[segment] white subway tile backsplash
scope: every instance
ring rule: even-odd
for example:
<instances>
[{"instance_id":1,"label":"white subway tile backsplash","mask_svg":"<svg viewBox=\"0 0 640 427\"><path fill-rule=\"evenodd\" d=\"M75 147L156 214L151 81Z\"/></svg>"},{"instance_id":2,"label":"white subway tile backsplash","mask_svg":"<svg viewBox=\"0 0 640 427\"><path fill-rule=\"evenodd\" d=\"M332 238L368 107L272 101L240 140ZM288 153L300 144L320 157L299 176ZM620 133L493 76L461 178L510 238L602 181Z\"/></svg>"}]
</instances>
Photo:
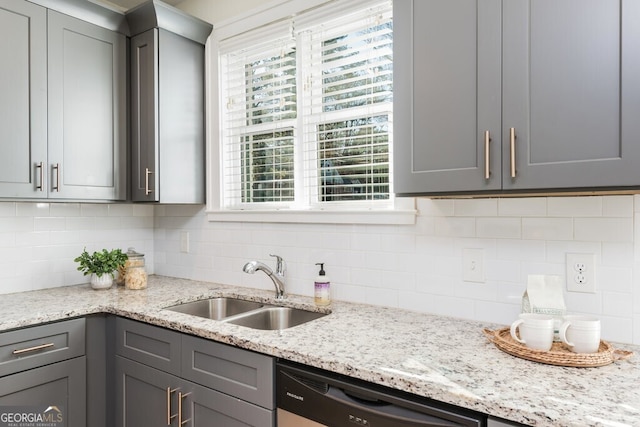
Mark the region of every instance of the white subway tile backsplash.
<instances>
[{"instance_id":1,"label":"white subway tile backsplash","mask_svg":"<svg viewBox=\"0 0 640 427\"><path fill-rule=\"evenodd\" d=\"M19 202L15 204L15 216L26 217L41 217L50 215L50 207L49 203L35 203ZM8 205L14 205L13 203Z\"/></svg>"},{"instance_id":2,"label":"white subway tile backsplash","mask_svg":"<svg viewBox=\"0 0 640 427\"><path fill-rule=\"evenodd\" d=\"M496 217L496 218L476 218L477 233L477 237L486 238L508 238L517 239L522 237L522 223L523 219L517 218Z\"/></svg>"},{"instance_id":3,"label":"white subway tile backsplash","mask_svg":"<svg viewBox=\"0 0 640 427\"><path fill-rule=\"evenodd\" d=\"M590 197L552 197L548 199L548 210L547 215L555 217L598 217L602 216L603 210L602 196L592 196Z\"/></svg>"},{"instance_id":4,"label":"white subway tile backsplash","mask_svg":"<svg viewBox=\"0 0 640 427\"><path fill-rule=\"evenodd\" d=\"M67 229L66 224L66 218L62 217L34 217L33 220L33 231L61 231ZM31 232L31 230L25 230L25 232Z\"/></svg>"},{"instance_id":5,"label":"white subway tile backsplash","mask_svg":"<svg viewBox=\"0 0 640 427\"><path fill-rule=\"evenodd\" d=\"M16 216L16 203L8 202L0 202L0 217L12 217Z\"/></svg>"},{"instance_id":6,"label":"white subway tile backsplash","mask_svg":"<svg viewBox=\"0 0 640 427\"><path fill-rule=\"evenodd\" d=\"M496 249L496 258L503 260L526 260L536 262L542 262L546 260L546 245L544 241L538 240L527 240L502 239L497 240Z\"/></svg>"},{"instance_id":7,"label":"white subway tile backsplash","mask_svg":"<svg viewBox=\"0 0 640 427\"><path fill-rule=\"evenodd\" d=\"M621 293L603 292L603 315L608 316L632 318L633 314L633 301L629 299L627 293Z\"/></svg>"},{"instance_id":8,"label":"white subway tile backsplash","mask_svg":"<svg viewBox=\"0 0 640 427\"><path fill-rule=\"evenodd\" d=\"M485 217L486 216L492 217L498 215L498 199L460 199L458 200L454 200L454 210L455 216Z\"/></svg>"},{"instance_id":9,"label":"white subway tile backsplash","mask_svg":"<svg viewBox=\"0 0 640 427\"><path fill-rule=\"evenodd\" d=\"M574 239L581 241L623 242L632 242L634 238L634 228L632 219L622 218L574 218Z\"/></svg>"},{"instance_id":10,"label":"white subway tile backsplash","mask_svg":"<svg viewBox=\"0 0 640 427\"><path fill-rule=\"evenodd\" d=\"M454 200L450 199L435 199L417 198L417 208L420 214L420 215L436 217L441 216L454 216Z\"/></svg>"},{"instance_id":11,"label":"white subway tile backsplash","mask_svg":"<svg viewBox=\"0 0 640 427\"><path fill-rule=\"evenodd\" d=\"M435 228L435 236L458 237L475 237L476 233L476 222L475 218L445 217L436 217L434 226Z\"/></svg>"},{"instance_id":12,"label":"white subway tile backsplash","mask_svg":"<svg viewBox=\"0 0 640 427\"><path fill-rule=\"evenodd\" d=\"M634 211L634 202L633 197L625 196L609 196L607 197L603 197L602 200L603 210L602 215L606 217L633 217Z\"/></svg>"},{"instance_id":13,"label":"white subway tile backsplash","mask_svg":"<svg viewBox=\"0 0 640 427\"><path fill-rule=\"evenodd\" d=\"M104 217L108 216L109 210L109 205L105 204L81 204L81 216L86 217Z\"/></svg>"},{"instance_id":14,"label":"white subway tile backsplash","mask_svg":"<svg viewBox=\"0 0 640 427\"><path fill-rule=\"evenodd\" d=\"M547 198L537 198L506 198L498 200L498 216L525 217L542 217L547 215Z\"/></svg>"},{"instance_id":15,"label":"white subway tile backsplash","mask_svg":"<svg viewBox=\"0 0 640 427\"><path fill-rule=\"evenodd\" d=\"M34 224L34 217L22 216L24 217L11 217L3 218L0 222L0 232L27 232L33 230Z\"/></svg>"},{"instance_id":16,"label":"white subway tile backsplash","mask_svg":"<svg viewBox=\"0 0 640 427\"><path fill-rule=\"evenodd\" d=\"M273 285L265 275L246 275L241 269L245 262L255 258L274 266L270 253L282 254L288 265L288 292L312 296L312 281L317 272L316 262L324 262L332 283L333 298L506 324L517 317L528 274L565 274L566 253L594 253L596 258L597 292L593 294L563 292L569 312L592 314L603 318L603 335L612 340L640 343L640 196L592 196L588 197L542 197L526 198L443 200L417 199L419 214L414 226L393 226L321 224L208 223L203 206L176 206L166 205L0 202L0 293L85 283L88 279L76 271L73 259L86 246L88 250L133 246L146 255L148 272L152 273L273 290ZM485 283L463 282L462 277L462 253L464 248L482 248L484 253ZM180 252L180 235L184 230L190 235L190 253Z\"/></svg>"},{"instance_id":17,"label":"white subway tile backsplash","mask_svg":"<svg viewBox=\"0 0 640 427\"><path fill-rule=\"evenodd\" d=\"M525 239L548 240L572 240L574 232L573 227L573 219L569 218L558 218L549 217L545 218L522 218L522 226L523 230L522 237Z\"/></svg>"},{"instance_id":18,"label":"white subway tile backsplash","mask_svg":"<svg viewBox=\"0 0 640 427\"><path fill-rule=\"evenodd\" d=\"M77 203L51 203L49 207L49 215L57 217L75 217L81 215L81 205Z\"/></svg>"},{"instance_id":19,"label":"white subway tile backsplash","mask_svg":"<svg viewBox=\"0 0 640 427\"><path fill-rule=\"evenodd\" d=\"M602 291L623 292L629 294L633 291L633 272L632 268L628 268L609 266L601 264L599 268L596 268L596 289Z\"/></svg>"}]
</instances>

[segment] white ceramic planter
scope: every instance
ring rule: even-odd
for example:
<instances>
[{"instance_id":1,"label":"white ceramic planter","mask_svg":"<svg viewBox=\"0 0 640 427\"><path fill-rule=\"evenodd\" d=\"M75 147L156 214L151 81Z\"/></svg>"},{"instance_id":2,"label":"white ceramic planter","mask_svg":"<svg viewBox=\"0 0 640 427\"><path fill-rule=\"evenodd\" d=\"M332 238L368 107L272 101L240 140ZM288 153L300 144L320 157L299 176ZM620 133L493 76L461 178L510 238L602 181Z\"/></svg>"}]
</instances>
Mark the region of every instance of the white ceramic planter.
<instances>
[{"instance_id":1,"label":"white ceramic planter","mask_svg":"<svg viewBox=\"0 0 640 427\"><path fill-rule=\"evenodd\" d=\"M113 277L109 274L104 274L100 277L95 274L91 274L90 282L93 289L107 289L111 287L113 283Z\"/></svg>"}]
</instances>

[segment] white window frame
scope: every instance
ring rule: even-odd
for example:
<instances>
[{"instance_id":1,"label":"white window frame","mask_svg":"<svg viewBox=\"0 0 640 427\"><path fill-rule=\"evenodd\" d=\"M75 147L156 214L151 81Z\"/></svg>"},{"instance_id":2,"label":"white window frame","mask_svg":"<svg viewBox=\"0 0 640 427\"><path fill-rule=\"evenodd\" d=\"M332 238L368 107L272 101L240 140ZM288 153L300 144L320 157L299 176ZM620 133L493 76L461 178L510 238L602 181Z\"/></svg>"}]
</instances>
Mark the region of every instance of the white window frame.
<instances>
[{"instance_id":1,"label":"white window frame","mask_svg":"<svg viewBox=\"0 0 640 427\"><path fill-rule=\"evenodd\" d=\"M259 208L243 210L235 210L225 209L222 202L221 178L222 158L222 131L220 123L220 115L225 102L220 97L218 41L280 21L306 10L332 2L331 0L277 0L227 21L217 24L206 45L207 77L207 88L206 93L207 113L207 216L210 221L304 223L393 224L414 224L416 215L415 198L397 198L390 194L390 202L385 209L367 207L354 202L353 207L345 206L348 202L327 208L307 207L301 209L293 207L281 208ZM349 0L348 4L352 5L355 0Z\"/></svg>"}]
</instances>

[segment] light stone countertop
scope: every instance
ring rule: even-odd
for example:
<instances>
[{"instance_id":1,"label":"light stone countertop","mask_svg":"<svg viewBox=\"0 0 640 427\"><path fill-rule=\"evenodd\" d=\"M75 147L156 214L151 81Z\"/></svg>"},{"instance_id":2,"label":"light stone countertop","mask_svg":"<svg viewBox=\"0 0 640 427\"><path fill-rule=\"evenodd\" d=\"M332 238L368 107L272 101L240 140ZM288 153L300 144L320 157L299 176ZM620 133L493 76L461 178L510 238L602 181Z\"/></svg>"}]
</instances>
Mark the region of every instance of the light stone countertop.
<instances>
[{"instance_id":1,"label":"light stone countertop","mask_svg":"<svg viewBox=\"0 0 640 427\"><path fill-rule=\"evenodd\" d=\"M165 310L169 305L216 296L232 296L273 303L273 292L151 275L147 290L134 291L116 287L105 291L94 291L87 285L48 289L0 296L0 331L101 312L111 313L339 373L529 425L573 427L600 426L609 427L640 426L640 346L613 344L617 348L635 351L634 357L599 368L574 368L551 366L523 360L504 353L488 342L481 330L486 327L494 329L502 326L389 308L333 301L330 315L296 327L280 331L261 331ZM320 311L308 297L290 295L284 304Z\"/></svg>"}]
</instances>

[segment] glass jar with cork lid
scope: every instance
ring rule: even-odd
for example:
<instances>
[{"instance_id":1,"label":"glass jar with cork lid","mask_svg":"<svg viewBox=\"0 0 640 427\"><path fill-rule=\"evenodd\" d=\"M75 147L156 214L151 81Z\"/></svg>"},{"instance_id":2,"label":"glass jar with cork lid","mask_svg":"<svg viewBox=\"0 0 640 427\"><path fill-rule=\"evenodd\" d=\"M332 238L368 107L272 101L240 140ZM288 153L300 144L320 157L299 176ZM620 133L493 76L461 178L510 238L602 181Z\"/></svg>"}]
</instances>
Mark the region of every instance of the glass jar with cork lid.
<instances>
[{"instance_id":1,"label":"glass jar with cork lid","mask_svg":"<svg viewBox=\"0 0 640 427\"><path fill-rule=\"evenodd\" d=\"M124 280L125 288L135 290L145 289L147 286L147 275L145 267L145 263L144 254L136 252L134 248L128 248L127 254L128 258L125 264Z\"/></svg>"}]
</instances>

